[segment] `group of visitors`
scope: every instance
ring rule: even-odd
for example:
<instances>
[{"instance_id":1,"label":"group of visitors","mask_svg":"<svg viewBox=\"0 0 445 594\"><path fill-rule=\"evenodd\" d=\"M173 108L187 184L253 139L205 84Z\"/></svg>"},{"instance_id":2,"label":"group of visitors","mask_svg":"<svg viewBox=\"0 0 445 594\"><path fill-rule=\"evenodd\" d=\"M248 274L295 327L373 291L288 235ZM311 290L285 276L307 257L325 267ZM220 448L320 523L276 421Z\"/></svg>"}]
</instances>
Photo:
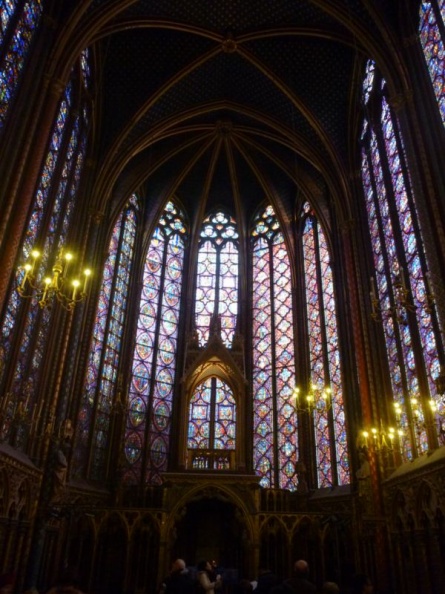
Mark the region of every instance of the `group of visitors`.
<instances>
[{"instance_id":1,"label":"group of visitors","mask_svg":"<svg viewBox=\"0 0 445 594\"><path fill-rule=\"evenodd\" d=\"M368 577L362 574L353 576L350 587L346 590L341 590L336 582L326 581L320 591L310 579L309 564L304 560L297 560L294 565L292 577L281 582L274 573L267 569L260 569L257 581L252 581L241 579L231 591L235 594L358 594L370 594L374 592L372 583ZM178 559L173 562L171 572L163 582L159 594L216 594L223 589L224 584L222 576L218 573L214 562L204 561L198 563L196 576L193 578L183 559Z\"/></svg>"},{"instance_id":2,"label":"group of visitors","mask_svg":"<svg viewBox=\"0 0 445 594\"><path fill-rule=\"evenodd\" d=\"M295 562L292 576L288 579L280 581L273 572L267 569L260 569L257 581L251 581L244 579L226 589L221 575L218 571L215 562L201 561L197 566L195 576L189 571L183 559L177 559L173 562L170 574L164 580L158 594L303 594L370 594L374 592L372 583L366 575L354 575L350 588L343 590L334 582L325 582L319 591L310 578L309 566L306 560L299 560ZM78 588L75 578L67 571L59 580L57 586L49 590L47 594L83 594ZM15 576L11 574L0 575L0 594L12 594ZM30 592L26 594L35 594Z\"/></svg>"},{"instance_id":3,"label":"group of visitors","mask_svg":"<svg viewBox=\"0 0 445 594\"><path fill-rule=\"evenodd\" d=\"M216 569L215 565L208 561L201 561L197 566L197 573L195 579L193 579L183 559L177 559L173 562L170 574L166 577L161 586L159 594L214 594L221 588L222 584L221 575L216 573Z\"/></svg>"}]
</instances>

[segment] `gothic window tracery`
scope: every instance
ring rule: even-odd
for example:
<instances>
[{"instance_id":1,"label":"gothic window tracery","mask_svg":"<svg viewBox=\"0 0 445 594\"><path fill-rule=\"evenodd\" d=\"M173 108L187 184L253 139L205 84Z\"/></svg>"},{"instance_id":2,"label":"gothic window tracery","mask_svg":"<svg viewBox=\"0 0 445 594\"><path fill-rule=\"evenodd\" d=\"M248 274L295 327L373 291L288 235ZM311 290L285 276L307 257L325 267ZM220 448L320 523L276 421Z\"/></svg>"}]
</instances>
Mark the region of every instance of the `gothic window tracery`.
<instances>
[{"instance_id":1,"label":"gothic window tracery","mask_svg":"<svg viewBox=\"0 0 445 594\"><path fill-rule=\"evenodd\" d=\"M41 0L33 0L23 1L17 0L0 0L0 131L3 127L8 112L18 88L23 70L32 45L33 40L40 21L42 11Z\"/></svg>"},{"instance_id":2,"label":"gothic window tracery","mask_svg":"<svg viewBox=\"0 0 445 594\"><path fill-rule=\"evenodd\" d=\"M187 235L183 212L170 201L166 206L151 239L146 256L136 333L136 343L133 357L124 442L124 481L129 484L149 483L156 484L160 482L160 472L167 468L176 367L176 357L184 259Z\"/></svg>"},{"instance_id":3,"label":"gothic window tracery","mask_svg":"<svg viewBox=\"0 0 445 594\"><path fill-rule=\"evenodd\" d=\"M298 424L297 413L292 396L296 380L294 350L294 322L292 308L291 274L288 254L279 222L272 207L268 206L256 219L252 234L253 276L252 294L253 302L252 318L253 360L253 425L254 469L261 478L259 483L264 487L296 490L296 473L295 466L298 459Z\"/></svg>"},{"instance_id":4,"label":"gothic window tracery","mask_svg":"<svg viewBox=\"0 0 445 594\"><path fill-rule=\"evenodd\" d=\"M78 471L90 460L88 477L97 480L104 477L111 419L118 380L118 373L121 357L123 330L127 312L131 273L133 266L137 228L138 206L137 196L133 195L115 223L108 248L108 255L104 268L87 368L87 373L77 425L76 454L76 464ZM89 442L93 444L89 452Z\"/></svg>"},{"instance_id":5,"label":"gothic window tracery","mask_svg":"<svg viewBox=\"0 0 445 594\"><path fill-rule=\"evenodd\" d=\"M350 483L349 466L340 362L340 352L338 338L336 309L332 270L329 251L325 235L310 206L306 202L302 219L303 224L302 243L306 297L305 301L309 343L310 378L311 388L314 393L313 424L318 487L324 487Z\"/></svg>"},{"instance_id":6,"label":"gothic window tracery","mask_svg":"<svg viewBox=\"0 0 445 594\"><path fill-rule=\"evenodd\" d=\"M199 455L193 457L192 468L201 468L223 470L230 468L230 459L223 454L236 449L236 403L232 390L228 384L215 376L207 379L196 388L190 400L188 420L188 437L187 446L189 450L200 450Z\"/></svg>"},{"instance_id":7,"label":"gothic window tracery","mask_svg":"<svg viewBox=\"0 0 445 594\"><path fill-rule=\"evenodd\" d=\"M200 346L204 346L208 340L211 326L217 315L221 328L221 339L227 347L231 346L235 333L238 309L238 233L235 220L224 212L218 211L211 214L204 220L200 236L197 269L197 283L195 305L195 320Z\"/></svg>"},{"instance_id":8,"label":"gothic window tracery","mask_svg":"<svg viewBox=\"0 0 445 594\"><path fill-rule=\"evenodd\" d=\"M445 125L445 49L444 45L445 37L445 0L430 0L421 2L419 13L420 17L419 24L419 31L420 41L426 62L428 70L438 105L442 121Z\"/></svg>"},{"instance_id":9,"label":"gothic window tracery","mask_svg":"<svg viewBox=\"0 0 445 594\"><path fill-rule=\"evenodd\" d=\"M40 283L46 271L53 265L55 256L66 242L83 168L87 145L89 106L79 95L74 83L76 77L74 68L73 79L66 87L62 97L45 159L22 242L20 260L22 265L31 259L31 251L37 247L42 254L35 266L36 283ZM23 300L17 293L17 286L23 281L24 271L22 267L10 283L9 292L1 323L0 353L5 364L2 370L9 369L8 376L3 372L0 381L6 394L10 395L7 414L14 415L19 402L19 395L26 393L26 416L36 412L39 380L41 376L52 318L55 314L55 308L40 308L36 299Z\"/></svg>"},{"instance_id":10,"label":"gothic window tracery","mask_svg":"<svg viewBox=\"0 0 445 594\"><path fill-rule=\"evenodd\" d=\"M388 101L386 85L373 62L368 61L362 98L365 113L362 137L362 177L375 272L371 280L371 299L374 319L382 324L386 343L388 367L394 402L400 407L399 420L403 433L400 440L401 454L406 459L410 459L418 453L426 452L428 448L425 407L419 403L419 394L426 391L442 411L444 403L436 393L434 379L440 373L439 349L441 344L435 309L431 302L431 288L419 221L414 201L403 142L398 123Z\"/></svg>"}]
</instances>

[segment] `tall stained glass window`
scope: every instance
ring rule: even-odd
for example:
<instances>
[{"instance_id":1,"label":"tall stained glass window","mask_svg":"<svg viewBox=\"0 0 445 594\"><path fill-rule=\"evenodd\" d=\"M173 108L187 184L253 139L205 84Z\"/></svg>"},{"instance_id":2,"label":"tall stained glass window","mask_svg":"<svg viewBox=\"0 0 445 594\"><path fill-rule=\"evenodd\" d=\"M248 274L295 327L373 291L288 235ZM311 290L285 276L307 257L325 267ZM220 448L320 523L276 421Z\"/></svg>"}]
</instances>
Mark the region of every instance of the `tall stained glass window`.
<instances>
[{"instance_id":1,"label":"tall stained glass window","mask_svg":"<svg viewBox=\"0 0 445 594\"><path fill-rule=\"evenodd\" d=\"M127 484L151 483L157 485L160 481L160 472L166 470L168 453L176 367L176 357L186 231L183 213L172 202L168 202L150 241L145 263L132 367L132 374L128 399L128 415L126 424L124 445L125 463L124 479Z\"/></svg>"},{"instance_id":2,"label":"tall stained glass window","mask_svg":"<svg viewBox=\"0 0 445 594\"><path fill-rule=\"evenodd\" d=\"M31 48L35 33L40 22L42 11L41 0L29 0L25 2L21 0L0 0L0 131L4 124L8 110L18 88L22 72Z\"/></svg>"},{"instance_id":3,"label":"tall stained glass window","mask_svg":"<svg viewBox=\"0 0 445 594\"><path fill-rule=\"evenodd\" d=\"M325 487L337 484L345 484L350 482L344 408L343 401L336 313L332 271L328 246L322 229L307 203L304 209L302 242L306 297L306 315L309 339L310 383L310 390L315 404L313 412L313 427L318 486Z\"/></svg>"},{"instance_id":4,"label":"tall stained glass window","mask_svg":"<svg viewBox=\"0 0 445 594\"><path fill-rule=\"evenodd\" d=\"M48 147L47 155L42 168L40 180L35 195L30 216L23 239L20 259L23 263L30 260L32 248L38 248L41 254L35 269L37 281L41 281L45 271L53 265L53 259L65 242L71 219L75 198L79 185L86 153L89 109L86 105L79 110L78 98L73 91L73 87L70 83L65 89ZM35 300L24 300L18 296L16 289L23 277L24 271L20 270L10 286L8 299L1 325L0 354L5 365L2 369L12 370L6 375L0 376L0 382L3 390L11 396L7 414L13 416L20 396L26 391L26 401L27 413L37 413L37 388L47 344L51 320L56 308L41 309Z\"/></svg>"},{"instance_id":5,"label":"tall stained glass window","mask_svg":"<svg viewBox=\"0 0 445 594\"><path fill-rule=\"evenodd\" d=\"M419 393L428 394L441 412L445 409L443 399L437 395L434 382L440 371L438 352L440 337L435 309L431 301L431 290L420 227L411 187L402 139L396 118L391 109L386 96L386 84L379 74L374 63L370 60L367 65L362 97L365 114L362 137L362 176L375 271L371 281L371 293L374 319L382 324L386 343L390 379L394 400L398 408L403 435L400 441L401 452L405 459L411 459L416 455L427 451L428 446L425 422L425 399L419 399ZM436 422L439 431L440 425L437 417Z\"/></svg>"},{"instance_id":6,"label":"tall stained glass window","mask_svg":"<svg viewBox=\"0 0 445 594\"><path fill-rule=\"evenodd\" d=\"M254 469L261 478L259 483L264 487L295 490L297 485L295 467L298 457L298 425L293 390L295 383L294 336L294 322L292 308L291 270L283 234L273 209L270 205L256 220L252 234L253 274L252 289L253 309L252 313L253 335L253 425Z\"/></svg>"},{"instance_id":7,"label":"tall stained glass window","mask_svg":"<svg viewBox=\"0 0 445 594\"><path fill-rule=\"evenodd\" d=\"M208 341L211 324L217 315L221 330L221 337L225 345L230 347L235 333L238 308L238 234L234 219L219 210L205 219L200 236L200 244L198 258L196 300L195 304L196 324L200 346L205 345Z\"/></svg>"},{"instance_id":8,"label":"tall stained glass window","mask_svg":"<svg viewBox=\"0 0 445 594\"><path fill-rule=\"evenodd\" d=\"M107 258L104 268L87 370L87 375L82 398L77 427L76 452L76 471L79 472L88 464L86 471L89 478L97 480L105 478L104 474L107 467L107 451L112 411L116 395L116 387L119 386L118 373L120 363L125 320L127 315L130 280L133 266L137 225L138 200L134 194L117 220L111 236ZM89 448L90 436L92 445L91 452Z\"/></svg>"},{"instance_id":9,"label":"tall stained glass window","mask_svg":"<svg viewBox=\"0 0 445 594\"><path fill-rule=\"evenodd\" d=\"M431 0L421 2L420 9L419 32L421 44L436 98L439 108L443 123L445 124L445 49L444 45L445 37L445 0Z\"/></svg>"},{"instance_id":10,"label":"tall stained glass window","mask_svg":"<svg viewBox=\"0 0 445 594\"><path fill-rule=\"evenodd\" d=\"M231 388L219 378L213 376L197 387L190 401L188 424L188 450L197 450L204 455L194 455L192 467L197 468L211 468L221 470L230 469L230 457L223 455L223 450L225 454L235 450L236 440L236 403Z\"/></svg>"}]
</instances>

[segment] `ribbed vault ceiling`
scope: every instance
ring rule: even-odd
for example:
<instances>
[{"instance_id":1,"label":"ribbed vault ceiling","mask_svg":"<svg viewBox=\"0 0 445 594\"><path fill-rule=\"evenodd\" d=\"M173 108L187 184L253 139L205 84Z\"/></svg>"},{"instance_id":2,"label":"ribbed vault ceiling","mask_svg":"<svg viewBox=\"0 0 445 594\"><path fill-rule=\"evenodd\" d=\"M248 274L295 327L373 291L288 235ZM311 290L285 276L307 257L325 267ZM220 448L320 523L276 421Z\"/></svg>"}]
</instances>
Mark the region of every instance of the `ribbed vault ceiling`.
<instances>
[{"instance_id":1,"label":"ribbed vault ceiling","mask_svg":"<svg viewBox=\"0 0 445 594\"><path fill-rule=\"evenodd\" d=\"M365 2L361 0L150 0L126 1L97 0L91 3L79 26L96 56L96 93L101 123L95 134L99 142L96 194L123 200L125 193L141 188L149 200L155 197L165 199L173 193L179 198L191 217L217 206L225 206L239 219L248 223L261 200L270 199L286 219L291 218L297 195L309 198L325 213L328 199L344 200L352 153L355 149L352 128L355 122L358 76L371 39L379 46L380 30L394 18L392 2Z\"/></svg>"}]
</instances>

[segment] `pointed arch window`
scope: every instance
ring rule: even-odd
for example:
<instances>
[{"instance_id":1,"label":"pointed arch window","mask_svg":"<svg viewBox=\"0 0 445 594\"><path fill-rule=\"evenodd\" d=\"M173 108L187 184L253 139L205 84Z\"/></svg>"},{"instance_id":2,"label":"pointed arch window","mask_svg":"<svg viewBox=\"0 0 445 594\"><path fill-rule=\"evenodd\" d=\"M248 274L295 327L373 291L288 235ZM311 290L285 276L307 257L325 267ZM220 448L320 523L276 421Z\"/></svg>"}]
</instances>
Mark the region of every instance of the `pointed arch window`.
<instances>
[{"instance_id":1,"label":"pointed arch window","mask_svg":"<svg viewBox=\"0 0 445 594\"><path fill-rule=\"evenodd\" d=\"M362 176L375 271L370 283L374 318L381 322L386 342L389 376L394 400L401 410L401 422L404 432L401 441L401 453L407 460L429 449L426 424L431 399L441 412L444 408L443 398L436 394L434 379L440 372L439 351L443 352L436 312L430 301L431 290L422 236L410 181L403 143L397 120L386 98L386 85L373 62L369 61L366 68L365 83L362 96L365 113L362 137ZM438 431L441 426L436 418Z\"/></svg>"},{"instance_id":2,"label":"pointed arch window","mask_svg":"<svg viewBox=\"0 0 445 594\"><path fill-rule=\"evenodd\" d=\"M62 98L35 196L22 244L20 262L28 261L33 248L38 247L42 253L36 273L38 283L42 279L44 271L51 267L50 254L55 255L65 243L71 220L75 197L78 190L86 154L89 106L81 104L71 82L66 88ZM5 364L0 372L0 383L5 393L10 395L7 417L12 416L21 395L26 394L27 414L31 415L38 408L42 411L43 399L37 404L39 380L46 351L51 322L56 310L48 308L42 310L34 300L23 300L17 295L16 287L22 280L24 273L22 269L12 281L1 324L0 355Z\"/></svg>"},{"instance_id":3,"label":"pointed arch window","mask_svg":"<svg viewBox=\"0 0 445 594\"><path fill-rule=\"evenodd\" d=\"M349 466L341 376L336 310L332 271L328 246L324 232L308 203L304 205L302 242L303 260L306 298L305 303L307 326L309 341L309 355L311 392L319 392L312 416L318 487L346 484L350 482Z\"/></svg>"},{"instance_id":4,"label":"pointed arch window","mask_svg":"<svg viewBox=\"0 0 445 594\"><path fill-rule=\"evenodd\" d=\"M11 103L16 93L26 61L42 15L42 5L41 0L30 0L26 1L20 0L0 0L0 130L2 129Z\"/></svg>"},{"instance_id":5,"label":"pointed arch window","mask_svg":"<svg viewBox=\"0 0 445 594\"><path fill-rule=\"evenodd\" d=\"M221 337L223 342L227 347L231 346L236 327L238 307L238 253L239 249L236 223L234 219L221 211L217 211L207 217L204 221L200 237L197 272L197 284L195 304L195 318L200 346L204 346L208 341L210 333L210 327L217 317L221 327Z\"/></svg>"},{"instance_id":6,"label":"pointed arch window","mask_svg":"<svg viewBox=\"0 0 445 594\"><path fill-rule=\"evenodd\" d=\"M176 366L176 357L186 234L184 214L170 200L162 214L149 245L143 275L143 286L140 300L128 403L128 414L126 423L124 445L125 462L124 479L127 484L151 483L157 485L160 481L160 473L167 469Z\"/></svg>"},{"instance_id":7,"label":"pointed arch window","mask_svg":"<svg viewBox=\"0 0 445 594\"><path fill-rule=\"evenodd\" d=\"M428 70L438 105L443 123L445 124L445 48L444 44L445 40L445 0L430 0L421 2L420 9L419 31L420 41L422 47Z\"/></svg>"},{"instance_id":8,"label":"pointed arch window","mask_svg":"<svg viewBox=\"0 0 445 594\"><path fill-rule=\"evenodd\" d=\"M236 403L230 386L217 377L211 377L197 387L190 401L188 423L188 449L193 452L191 467L199 469L206 469L225 470L230 468L231 464L230 458L227 454L236 449Z\"/></svg>"},{"instance_id":9,"label":"pointed arch window","mask_svg":"<svg viewBox=\"0 0 445 594\"><path fill-rule=\"evenodd\" d=\"M137 195L133 195L119 217L113 229L110 241L107 259L105 263L97 308L90 353L88 360L87 373L78 420L75 459L76 472L81 473L83 467L87 465L85 472L89 479L99 480L104 478L107 465L107 452L112 412L116 395L116 388L119 384L118 378L125 322L127 314L131 274L134 264L134 259L138 213Z\"/></svg>"},{"instance_id":10,"label":"pointed arch window","mask_svg":"<svg viewBox=\"0 0 445 594\"><path fill-rule=\"evenodd\" d=\"M298 459L298 422L295 402L292 397L295 384L294 325L292 306L291 272L288 254L280 225L272 207L268 206L256 219L252 235L253 278L252 283L253 309L252 313L253 337L253 440L255 472L261 477L260 484L264 487L296 490L296 463Z\"/></svg>"}]
</instances>

